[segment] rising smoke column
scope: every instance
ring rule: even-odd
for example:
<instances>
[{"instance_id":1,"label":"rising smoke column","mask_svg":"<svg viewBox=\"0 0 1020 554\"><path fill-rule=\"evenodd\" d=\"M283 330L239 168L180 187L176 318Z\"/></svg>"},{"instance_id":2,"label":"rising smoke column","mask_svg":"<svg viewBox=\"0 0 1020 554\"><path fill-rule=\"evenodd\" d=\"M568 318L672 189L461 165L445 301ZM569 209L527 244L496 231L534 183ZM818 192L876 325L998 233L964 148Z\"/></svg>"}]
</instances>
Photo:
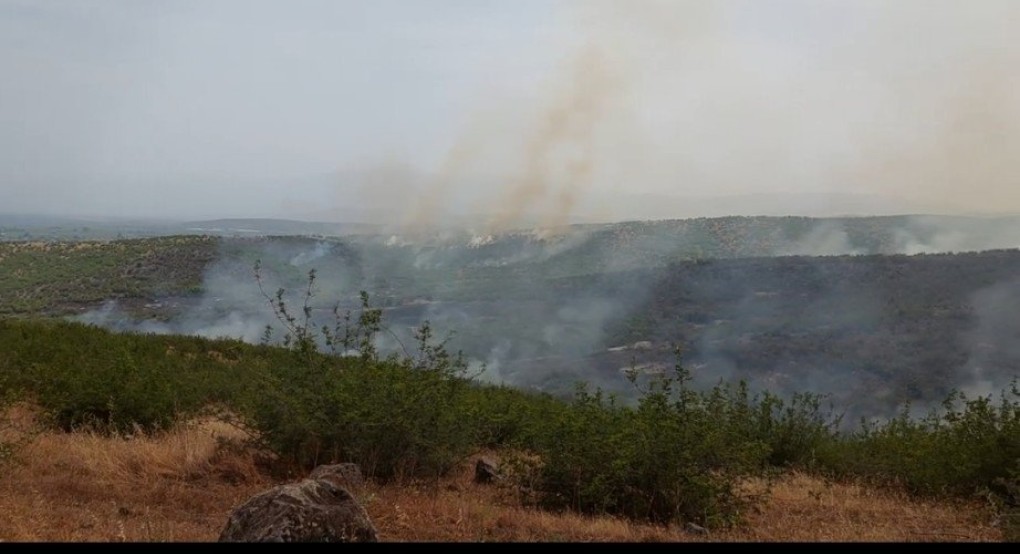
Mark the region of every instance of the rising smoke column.
<instances>
[{"instance_id":1,"label":"rising smoke column","mask_svg":"<svg viewBox=\"0 0 1020 554\"><path fill-rule=\"evenodd\" d=\"M538 212L544 227L556 227L566 224L584 186L589 184L594 162L595 131L613 92L614 82L602 54L597 47L588 46L575 61L564 86L551 100L550 105L541 112L538 126L525 143L523 164L524 172L520 177L515 177L510 186L500 196L497 215L488 224L490 232L504 231L520 221L532 208L543 206Z\"/></svg>"},{"instance_id":2,"label":"rising smoke column","mask_svg":"<svg viewBox=\"0 0 1020 554\"><path fill-rule=\"evenodd\" d=\"M575 4L571 25L583 36L563 67L522 104L503 109L520 115L520 126L475 126L466 132L431 189L443 192L432 197L459 197L474 189L487 189L476 209L493 215L486 226L489 232L529 223L557 224L600 202L608 217L616 206L611 195L636 190L688 197L793 193L877 196L911 213L995 213L1020 211L1020 94L1020 42L1011 38L1020 18L1020 4L1007 0L967 3L945 0L822 2L803 0L726 0L698 2L639 0L628 2L586 2ZM425 219L439 216L426 198ZM756 207L748 204L743 211L752 216Z\"/></svg>"}]
</instances>

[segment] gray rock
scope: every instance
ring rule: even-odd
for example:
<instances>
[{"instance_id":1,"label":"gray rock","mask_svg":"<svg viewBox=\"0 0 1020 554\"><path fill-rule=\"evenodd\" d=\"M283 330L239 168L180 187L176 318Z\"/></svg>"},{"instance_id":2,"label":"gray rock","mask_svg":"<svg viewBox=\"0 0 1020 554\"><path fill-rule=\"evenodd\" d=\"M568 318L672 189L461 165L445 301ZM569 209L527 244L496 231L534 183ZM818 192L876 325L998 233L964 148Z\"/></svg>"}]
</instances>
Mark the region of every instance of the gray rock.
<instances>
[{"instance_id":1,"label":"gray rock","mask_svg":"<svg viewBox=\"0 0 1020 554\"><path fill-rule=\"evenodd\" d=\"M688 533L693 534L706 535L710 532L705 528L692 522L687 522L684 527L684 530Z\"/></svg>"},{"instance_id":2,"label":"gray rock","mask_svg":"<svg viewBox=\"0 0 1020 554\"><path fill-rule=\"evenodd\" d=\"M477 483L484 484L491 483L499 479L500 477L498 466L495 462L487 458L483 457L477 460L475 468L475 474L474 481Z\"/></svg>"},{"instance_id":3,"label":"gray rock","mask_svg":"<svg viewBox=\"0 0 1020 554\"><path fill-rule=\"evenodd\" d=\"M353 463L340 463L342 464L323 465L316 467L311 473L308 478L325 480L329 481L335 485L346 489L356 494L365 487L365 481L359 466Z\"/></svg>"},{"instance_id":4,"label":"gray rock","mask_svg":"<svg viewBox=\"0 0 1020 554\"><path fill-rule=\"evenodd\" d=\"M378 540L377 532L367 513L346 488L334 482L343 472L324 470L318 474L323 478L309 478L297 483L278 486L253 497L233 511L219 538L219 542L374 542Z\"/></svg>"}]
</instances>

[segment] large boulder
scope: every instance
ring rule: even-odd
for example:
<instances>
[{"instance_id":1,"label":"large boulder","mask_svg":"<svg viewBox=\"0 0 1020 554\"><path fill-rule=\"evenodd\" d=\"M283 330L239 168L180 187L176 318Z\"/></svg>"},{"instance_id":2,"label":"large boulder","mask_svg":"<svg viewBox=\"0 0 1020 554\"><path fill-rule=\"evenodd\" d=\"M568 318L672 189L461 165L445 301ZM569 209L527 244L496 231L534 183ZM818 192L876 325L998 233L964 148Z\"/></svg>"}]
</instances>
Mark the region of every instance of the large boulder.
<instances>
[{"instance_id":1,"label":"large boulder","mask_svg":"<svg viewBox=\"0 0 1020 554\"><path fill-rule=\"evenodd\" d=\"M344 485L356 475L360 481L360 469L355 473L351 463L315 469L309 478L297 483L280 485L253 497L232 512L219 538L219 542L377 542L377 532L367 513Z\"/></svg>"}]
</instances>

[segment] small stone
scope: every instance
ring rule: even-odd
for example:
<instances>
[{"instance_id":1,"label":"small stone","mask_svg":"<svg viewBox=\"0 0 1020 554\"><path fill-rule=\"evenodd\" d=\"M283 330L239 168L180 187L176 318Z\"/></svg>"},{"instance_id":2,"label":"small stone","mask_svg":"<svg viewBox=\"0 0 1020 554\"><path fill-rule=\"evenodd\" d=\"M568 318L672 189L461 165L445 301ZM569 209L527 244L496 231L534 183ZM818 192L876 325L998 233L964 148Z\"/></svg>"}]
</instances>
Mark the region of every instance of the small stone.
<instances>
[{"instance_id":1,"label":"small stone","mask_svg":"<svg viewBox=\"0 0 1020 554\"><path fill-rule=\"evenodd\" d=\"M315 468L308 477L310 479L321 479L329 481L335 485L348 489L350 491L355 492L363 488L365 484L364 478L358 465L353 463L343 463L339 464L322 465Z\"/></svg>"},{"instance_id":2,"label":"small stone","mask_svg":"<svg viewBox=\"0 0 1020 554\"><path fill-rule=\"evenodd\" d=\"M710 532L705 528L692 522L686 522L684 529L687 533L693 534L706 535Z\"/></svg>"},{"instance_id":3,"label":"small stone","mask_svg":"<svg viewBox=\"0 0 1020 554\"><path fill-rule=\"evenodd\" d=\"M476 461L474 483L485 484L492 483L500 478L498 466L495 462L487 458L483 457Z\"/></svg>"}]
</instances>

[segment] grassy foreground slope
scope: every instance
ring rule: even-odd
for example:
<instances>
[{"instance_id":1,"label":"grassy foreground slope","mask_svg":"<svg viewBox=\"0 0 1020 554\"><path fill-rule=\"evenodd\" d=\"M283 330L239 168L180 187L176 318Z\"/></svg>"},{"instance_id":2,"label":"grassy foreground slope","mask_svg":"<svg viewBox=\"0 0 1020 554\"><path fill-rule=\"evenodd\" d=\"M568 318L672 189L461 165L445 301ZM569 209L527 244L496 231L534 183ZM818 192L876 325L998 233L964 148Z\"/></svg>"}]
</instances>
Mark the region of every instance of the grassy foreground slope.
<instances>
[{"instance_id":1,"label":"grassy foreground slope","mask_svg":"<svg viewBox=\"0 0 1020 554\"><path fill-rule=\"evenodd\" d=\"M238 445L245 435L214 419L184 422L165 432L132 435L130 439L91 432L59 433L39 427L38 413L23 405L4 412L0 425L9 437L17 433L31 438L0 474L0 541L92 542L215 541L233 507L275 484L301 477L271 474L256 451ZM582 516L571 513L553 513L523 505L504 488L473 484L470 461L436 483L371 484L358 495L385 542L426 541L710 542L773 541L997 542L1004 539L987 504L971 501L920 500L889 489L860 486L792 472L773 483L768 497L738 528L718 530L706 536L688 534L678 526L665 527L608 516Z\"/></svg>"},{"instance_id":2,"label":"grassy foreground slope","mask_svg":"<svg viewBox=\"0 0 1020 554\"><path fill-rule=\"evenodd\" d=\"M181 423L217 417L244 431L244 443L210 456L239 454L270 461L272 469L296 475L327 461L356 461L380 488L412 483L444 484L456 491L458 470L478 451L498 452L531 493L510 499L520 518L620 516L652 537L669 537L669 526L692 521L737 537L772 498L756 487L792 470L820 478L882 486L892 496L904 492L943 502L978 501L995 513L1005 537L1016 537L1015 515L1020 494L1020 406L1016 389L987 397L963 397L951 391L953 381L937 370L933 394L948 393L945 405L924 419L912 413L850 431L840 431L815 395L795 393L781 398L734 382L692 389L693 374L680 364L661 375L632 373L636 402L624 403L601 391L581 388L570 400L473 382L467 365L423 328L394 356L374 350L383 312L364 306L330 330L284 317L288 349L174 335L115 334L80 324L22 319L30 315L62 315L110 298L145 300L203 292L209 267L229 257L237 278L248 278L252 262L274 252L265 267L288 285L301 279L310 260L345 272L333 294L367 283L379 284L387 307L404 307L407 293L444 292L432 285L464 278L476 286L472 294L492 297L530 293L527 287L505 288L508 273L480 250L433 251L427 257L408 257L405 248L300 238L217 239L175 237L108 243L9 243L0 252L0 302L15 319L0 319L0 401L24 400L37 409L43 437L92 437L103 442L124 435L157 439L181 432ZM652 331L673 335L681 325L695 329L718 323L707 315L733 307L732 319L754 325L786 317L789 305L806 309L781 328L795 343L773 334L756 341L751 328L726 333L733 356L749 345L774 353L787 343L810 347L811 333L827 326L858 342L878 322L924 322L920 327L897 325L910 348L937 323L968 320L968 297L957 287L977 271L983 286L1010 285L1017 252L1003 251L959 256L800 258L691 262L591 276L583 266L566 264L547 274L547 282L576 285L554 290L585 291L585 283L601 286L645 271L654 306L640 306L619 330L628 340L669 338L642 331L641 313L675 326L654 325ZM882 283L879 315L834 322L825 319L838 312L829 302L848 300L859 309L868 283ZM0 456L14 461L1 471L19 472L35 445L0 436ZM929 351L923 362L936 369L956 358L951 352ZM778 302L794 291L821 293L811 302ZM406 528L410 515L395 509L380 516ZM486 521L487 528L512 528L513 515ZM937 268L922 280L907 279L911 267ZM972 538L986 536L954 528L938 532ZM985 362L1012 355L985 348ZM265 468L240 479L271 480ZM698 284L703 296L691 299L683 287ZM552 261L539 255L518 268ZM933 383L912 372L907 383ZM760 282L740 284L747 274L757 274ZM683 321L663 306L694 317ZM339 355L320 354L316 344ZM527 537L520 529L506 536Z\"/></svg>"},{"instance_id":3,"label":"grassy foreground slope","mask_svg":"<svg viewBox=\"0 0 1020 554\"><path fill-rule=\"evenodd\" d=\"M85 325L55 322L0 321L0 398L35 405L46 436L102 442L114 437L173 437L183 422L216 419L244 432L238 451L266 461L273 472L300 476L317 464L338 461L357 462L379 487L413 483L447 484L477 452L498 452L510 472L508 481L515 506L545 513L622 517L635 524L682 525L692 521L716 531L755 536L748 526L772 499L761 486L794 469L845 483L859 482L947 502L979 500L998 517L1002 533L1014 538L1020 452L1020 393L1006 391L1000 400L951 398L943 412L918 420L905 416L851 433L838 433L811 394L787 399L752 393L740 383L722 384L706 392L689 389L690 374L680 365L672 377L646 380L635 374L635 385L645 390L637 405L622 405L598 391L580 390L572 401L472 382L462 362L432 340L426 327L419 331L420 345L406 357L383 357L373 350L370 337L379 330L379 311L366 307L337 338L347 356L318 354L298 324L290 349L192 337L115 334ZM4 480L32 462L35 437L21 443L5 434ZM159 464L128 462L127 470L146 477L162 471ZM100 477L90 469L77 482L86 489ZM202 480L205 466L199 463L191 478ZM263 479L244 469L238 479ZM411 516L391 513L399 525ZM968 538L989 535L962 532Z\"/></svg>"}]
</instances>

